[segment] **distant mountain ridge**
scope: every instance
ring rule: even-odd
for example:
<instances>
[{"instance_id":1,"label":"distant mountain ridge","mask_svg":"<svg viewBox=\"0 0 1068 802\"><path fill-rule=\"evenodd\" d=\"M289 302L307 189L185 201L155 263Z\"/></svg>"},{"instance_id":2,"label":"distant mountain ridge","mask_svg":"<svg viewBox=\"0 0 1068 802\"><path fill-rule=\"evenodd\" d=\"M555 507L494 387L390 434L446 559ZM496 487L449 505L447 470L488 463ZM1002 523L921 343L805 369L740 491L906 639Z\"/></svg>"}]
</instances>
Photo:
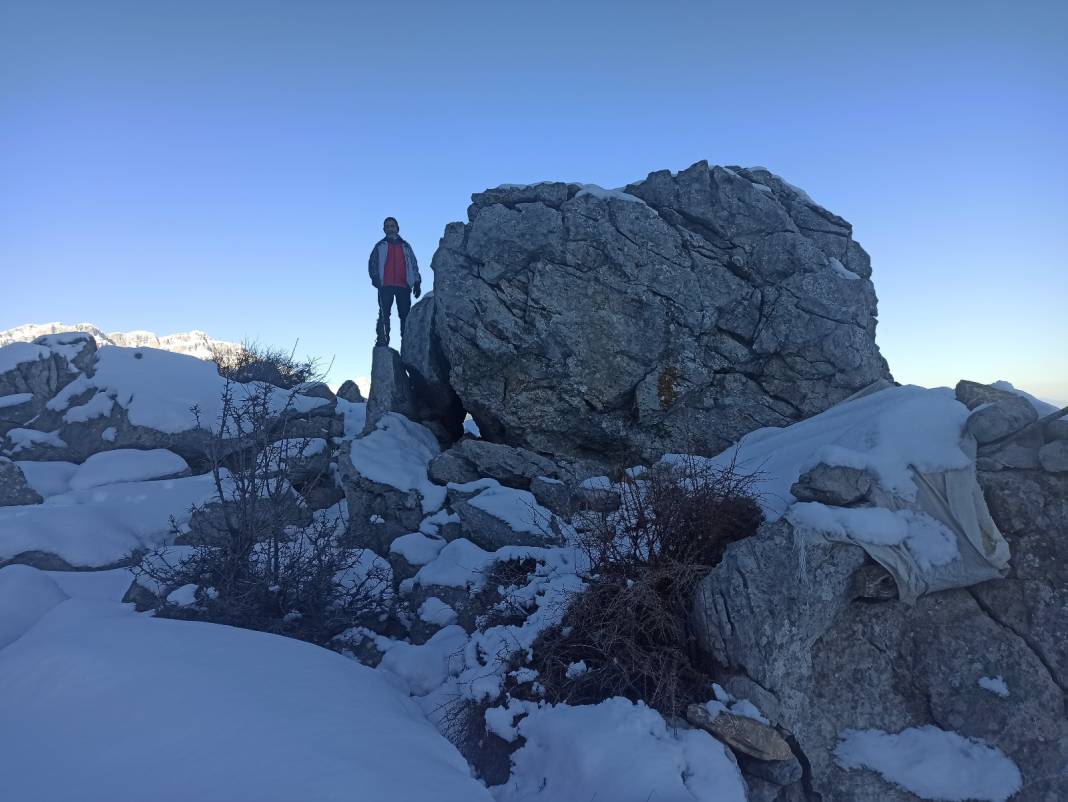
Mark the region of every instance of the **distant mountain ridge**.
<instances>
[{"instance_id":1,"label":"distant mountain ridge","mask_svg":"<svg viewBox=\"0 0 1068 802\"><path fill-rule=\"evenodd\" d=\"M220 351L228 353L240 350L242 346L238 343L216 339L199 330L160 336L151 331L139 330L106 333L91 323L68 324L53 322L42 324L31 323L0 331L0 347L15 342L31 342L40 336L72 331L84 332L94 336L98 346L113 345L128 347L149 347L192 356L206 360L213 359L213 353Z\"/></svg>"}]
</instances>

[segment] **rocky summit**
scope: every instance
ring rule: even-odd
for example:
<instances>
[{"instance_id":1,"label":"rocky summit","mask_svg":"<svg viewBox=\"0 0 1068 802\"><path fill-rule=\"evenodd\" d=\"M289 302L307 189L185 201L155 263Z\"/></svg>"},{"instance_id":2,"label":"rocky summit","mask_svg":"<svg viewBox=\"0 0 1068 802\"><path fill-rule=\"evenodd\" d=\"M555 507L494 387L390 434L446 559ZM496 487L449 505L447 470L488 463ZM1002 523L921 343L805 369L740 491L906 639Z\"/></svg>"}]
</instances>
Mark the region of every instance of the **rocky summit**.
<instances>
[{"instance_id":1,"label":"rocky summit","mask_svg":"<svg viewBox=\"0 0 1068 802\"><path fill-rule=\"evenodd\" d=\"M877 303L868 255L853 238L851 225L766 169L710 166L704 160L676 174L661 170L619 191L556 181L527 186L506 185L474 195L467 223L449 223L431 265L435 274L434 325L450 384L486 438L542 453L600 460L606 464L653 459L666 452L715 454L748 431L767 426L783 426L817 413L890 373L875 341Z\"/></svg>"}]
</instances>

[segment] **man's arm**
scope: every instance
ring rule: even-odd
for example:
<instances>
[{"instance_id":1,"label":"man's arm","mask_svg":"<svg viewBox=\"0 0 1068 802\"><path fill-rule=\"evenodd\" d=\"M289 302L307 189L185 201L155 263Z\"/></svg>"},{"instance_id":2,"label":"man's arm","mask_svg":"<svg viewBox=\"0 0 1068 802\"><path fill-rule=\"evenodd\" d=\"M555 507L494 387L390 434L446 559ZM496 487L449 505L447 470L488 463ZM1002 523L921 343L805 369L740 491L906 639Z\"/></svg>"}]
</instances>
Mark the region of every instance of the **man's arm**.
<instances>
[{"instance_id":1,"label":"man's arm","mask_svg":"<svg viewBox=\"0 0 1068 802\"><path fill-rule=\"evenodd\" d=\"M369 259L369 276L372 284L375 288L379 288L378 261L377 253L378 249L377 243L372 250Z\"/></svg>"},{"instance_id":2,"label":"man's arm","mask_svg":"<svg viewBox=\"0 0 1068 802\"><path fill-rule=\"evenodd\" d=\"M405 242L406 259L410 259L410 264L414 278L412 286L414 297L419 298L421 293L421 276L419 272L417 261L413 250L407 242Z\"/></svg>"}]
</instances>

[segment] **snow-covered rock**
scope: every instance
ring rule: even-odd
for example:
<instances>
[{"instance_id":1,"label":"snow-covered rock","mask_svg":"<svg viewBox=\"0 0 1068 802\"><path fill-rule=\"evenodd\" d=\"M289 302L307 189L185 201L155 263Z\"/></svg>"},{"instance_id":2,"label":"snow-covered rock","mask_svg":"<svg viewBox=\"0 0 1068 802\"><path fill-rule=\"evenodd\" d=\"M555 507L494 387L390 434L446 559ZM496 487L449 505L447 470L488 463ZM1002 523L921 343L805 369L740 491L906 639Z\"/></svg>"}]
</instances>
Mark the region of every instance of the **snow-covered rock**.
<instances>
[{"instance_id":1,"label":"snow-covered rock","mask_svg":"<svg viewBox=\"0 0 1068 802\"><path fill-rule=\"evenodd\" d=\"M349 528L357 544L371 548L379 554L387 554L393 538L418 530L423 517L438 510L445 501L446 489L430 482L427 473L427 464L440 452L437 440L428 429L395 413L386 413L380 417L375 429L367 435L355 439L339 454L339 471L349 510ZM374 516L381 519L381 523L370 523Z\"/></svg>"},{"instance_id":2,"label":"snow-covered rock","mask_svg":"<svg viewBox=\"0 0 1068 802\"><path fill-rule=\"evenodd\" d=\"M832 802L901 801L914 798L893 778L832 757L840 732L869 729L895 734L910 727L933 727L990 745L1018 767L1025 783L1042 784L1068 760L1068 722L1062 711L1068 660L1063 568L1067 563L1059 535L1068 524L1068 488L1058 474L1007 470L977 473L994 521L982 524L985 506L956 521L955 527L977 526L995 540L1005 533L1013 558L1007 579L961 581L966 586L923 595L909 605L865 591L865 549L900 538L919 564L939 561L939 549L951 542L943 528L921 525L914 505L935 489L939 469L966 479L972 462L963 428L969 411L945 390L893 388L844 403L787 429L758 431L742 439L737 451L715 459L762 471L756 487L769 519L757 536L728 545L722 562L700 583L694 618L700 639L732 678L750 683L772 723L789 731L811 772L811 788ZM852 508L830 505L834 499L799 503L790 490L805 469L823 464L867 472L872 481L867 507ZM993 698L978 682L984 676L1011 677L1014 688L1026 688L1008 700ZM1036 800L1058 792L1048 786L1034 790Z\"/></svg>"},{"instance_id":3,"label":"snow-covered rock","mask_svg":"<svg viewBox=\"0 0 1068 802\"><path fill-rule=\"evenodd\" d=\"M5 377L12 389L26 388L35 394L34 416L6 433L6 450L21 459L64 459L80 463L96 452L116 448L168 448L190 461L203 460L209 428L217 427L222 410L225 381L213 363L182 354L149 348L111 347L89 351L91 358L80 373L66 357L73 345L61 343L28 345L17 343L0 348L0 362L19 362ZM334 422L334 405L331 399L273 388L268 405L280 424L284 420L291 436L329 434ZM260 384L234 384L231 389L238 400L257 392ZM297 431L299 423L313 423L310 432ZM30 361L26 348L41 351ZM41 343L63 338L47 337Z\"/></svg>"}]
</instances>

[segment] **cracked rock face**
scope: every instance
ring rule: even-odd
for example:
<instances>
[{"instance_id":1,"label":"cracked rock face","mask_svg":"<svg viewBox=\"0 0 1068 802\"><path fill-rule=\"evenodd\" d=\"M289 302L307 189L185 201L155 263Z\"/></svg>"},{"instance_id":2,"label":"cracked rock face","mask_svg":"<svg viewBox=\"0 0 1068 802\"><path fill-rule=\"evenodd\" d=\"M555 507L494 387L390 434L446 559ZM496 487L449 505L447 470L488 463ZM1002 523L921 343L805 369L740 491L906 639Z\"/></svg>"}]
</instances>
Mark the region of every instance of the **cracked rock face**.
<instances>
[{"instance_id":1,"label":"cracked rock face","mask_svg":"<svg viewBox=\"0 0 1068 802\"><path fill-rule=\"evenodd\" d=\"M474 196L467 224L450 223L433 260L437 335L450 368L450 382L486 438L548 454L565 454L611 462L652 460L665 452L717 453L746 432L765 426L782 426L821 411L890 372L875 343L876 301L868 256L852 238L851 226L766 170L714 167L701 162L674 176L663 170L617 193L560 183L498 188Z\"/></svg>"},{"instance_id":2,"label":"cracked rock face","mask_svg":"<svg viewBox=\"0 0 1068 802\"><path fill-rule=\"evenodd\" d=\"M1068 759L1068 578L1065 531L1068 522L1068 477L1034 471L978 472L993 515L1012 547L1012 570L1007 578L923 596L912 607L895 600L860 600L858 577L869 567L859 547L800 537L783 521L762 526L759 535L728 545L723 561L701 582L695 602L694 623L699 640L729 675L720 679L731 692L750 698L785 735L803 764L806 785L825 802L906 802L917 798L866 769L843 769L833 755L840 736L845 729L875 729L891 733L928 724L980 740L1003 751L1020 769L1025 787L1013 800L1053 802L1065 799L1061 770ZM1009 696L994 693L982 684L995 677L1004 682Z\"/></svg>"}]
</instances>

